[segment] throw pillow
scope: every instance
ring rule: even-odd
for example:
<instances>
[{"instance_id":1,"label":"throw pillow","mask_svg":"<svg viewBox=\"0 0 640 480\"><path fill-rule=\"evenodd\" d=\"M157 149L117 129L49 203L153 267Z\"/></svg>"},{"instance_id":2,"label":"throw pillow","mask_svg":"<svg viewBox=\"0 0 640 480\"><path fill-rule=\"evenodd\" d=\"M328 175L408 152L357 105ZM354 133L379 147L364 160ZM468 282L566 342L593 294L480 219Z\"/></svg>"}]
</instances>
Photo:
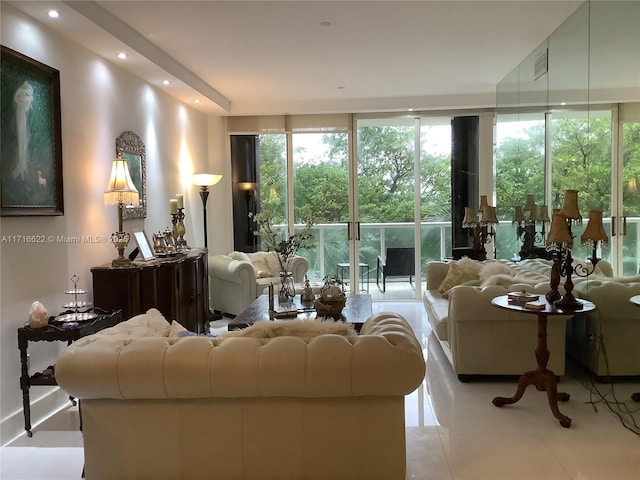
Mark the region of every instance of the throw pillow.
<instances>
[{"instance_id":1,"label":"throw pillow","mask_svg":"<svg viewBox=\"0 0 640 480\"><path fill-rule=\"evenodd\" d=\"M171 323L171 328L169 334L169 338L175 338L179 337L181 333L185 332L189 332L188 331L184 326L177 322L178 321L173 320Z\"/></svg>"},{"instance_id":2,"label":"throw pillow","mask_svg":"<svg viewBox=\"0 0 640 480\"><path fill-rule=\"evenodd\" d=\"M188 330L183 326L179 323L177 321L173 320L171 324L171 328L169 334L169 338L181 338L191 336L197 336L216 337L216 335L209 333L202 335L192 332Z\"/></svg>"},{"instance_id":3,"label":"throw pillow","mask_svg":"<svg viewBox=\"0 0 640 480\"><path fill-rule=\"evenodd\" d=\"M255 269L257 278L267 278L273 276L267 264L265 259L257 259L252 262Z\"/></svg>"},{"instance_id":4,"label":"throw pillow","mask_svg":"<svg viewBox=\"0 0 640 480\"><path fill-rule=\"evenodd\" d=\"M306 338L326 334L335 334L350 337L357 337L357 333L351 324L340 321L335 321L330 319L322 320L316 320L294 319L296 320L278 321L259 321L244 329L224 333L218 336L218 338L236 337L271 338L281 336L294 336Z\"/></svg>"},{"instance_id":5,"label":"throw pillow","mask_svg":"<svg viewBox=\"0 0 640 480\"><path fill-rule=\"evenodd\" d=\"M278 258L278 254L274 252L267 252L265 259L270 272L272 276L278 277L280 273L281 269L280 263Z\"/></svg>"},{"instance_id":6,"label":"throw pillow","mask_svg":"<svg viewBox=\"0 0 640 480\"><path fill-rule=\"evenodd\" d=\"M271 265L271 257L277 262L273 252L268 252L261 251L250 254L251 261L256 269L258 278L264 278L269 277L278 276L280 271L279 266L276 266L274 270Z\"/></svg>"},{"instance_id":7,"label":"throw pillow","mask_svg":"<svg viewBox=\"0 0 640 480\"><path fill-rule=\"evenodd\" d=\"M454 287L468 281L479 279L479 273L482 267L482 264L467 257L464 257L459 260L451 263L446 276L438 290L442 294Z\"/></svg>"}]
</instances>

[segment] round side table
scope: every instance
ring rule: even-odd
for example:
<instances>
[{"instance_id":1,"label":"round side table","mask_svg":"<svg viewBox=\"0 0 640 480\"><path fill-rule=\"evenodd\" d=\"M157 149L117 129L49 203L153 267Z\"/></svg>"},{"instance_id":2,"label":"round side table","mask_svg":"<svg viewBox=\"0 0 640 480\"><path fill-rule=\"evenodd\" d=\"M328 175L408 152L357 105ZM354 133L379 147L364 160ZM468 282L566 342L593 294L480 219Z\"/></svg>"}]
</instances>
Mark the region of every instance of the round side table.
<instances>
[{"instance_id":1,"label":"round side table","mask_svg":"<svg viewBox=\"0 0 640 480\"><path fill-rule=\"evenodd\" d=\"M519 380L516 393L513 397L495 397L491 402L498 407L515 403L521 399L527 386L534 385L538 391L547 391L549 405L553 414L564 428L568 428L571 424L571 419L560 412L558 406L558 401L569 401L570 395L566 393L558 392L556 375L552 371L547 369L547 365L550 354L547 345L547 323L548 317L573 314L577 311L584 313L591 312L596 308L593 303L583 300L578 300L581 305L579 309L565 309L559 308L548 302L543 294L538 297L538 301L544 303L544 309L530 309L519 303L510 303L507 294L492 299L491 303L496 307L516 312L528 314L537 314L538 330L537 334L538 340L535 355L537 362L537 369L522 374Z\"/></svg>"}]
</instances>

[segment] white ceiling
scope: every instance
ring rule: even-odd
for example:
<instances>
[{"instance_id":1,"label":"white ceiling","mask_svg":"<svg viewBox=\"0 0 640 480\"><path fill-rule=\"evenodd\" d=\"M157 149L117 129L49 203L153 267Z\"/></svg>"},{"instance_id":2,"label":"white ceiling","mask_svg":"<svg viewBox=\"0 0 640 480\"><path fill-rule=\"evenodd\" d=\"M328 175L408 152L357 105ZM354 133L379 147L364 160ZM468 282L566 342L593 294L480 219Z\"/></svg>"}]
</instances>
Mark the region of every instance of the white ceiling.
<instances>
[{"instance_id":1,"label":"white ceiling","mask_svg":"<svg viewBox=\"0 0 640 480\"><path fill-rule=\"evenodd\" d=\"M226 115L279 114L422 110L495 106L495 86L574 12L583 1L481 1L213 1L14 1L10 3L39 21L202 112ZM62 15L57 19L48 18L48 9L57 8ZM123 62L115 56L123 50L130 56ZM167 86L160 84L166 78L172 82Z\"/></svg>"}]
</instances>

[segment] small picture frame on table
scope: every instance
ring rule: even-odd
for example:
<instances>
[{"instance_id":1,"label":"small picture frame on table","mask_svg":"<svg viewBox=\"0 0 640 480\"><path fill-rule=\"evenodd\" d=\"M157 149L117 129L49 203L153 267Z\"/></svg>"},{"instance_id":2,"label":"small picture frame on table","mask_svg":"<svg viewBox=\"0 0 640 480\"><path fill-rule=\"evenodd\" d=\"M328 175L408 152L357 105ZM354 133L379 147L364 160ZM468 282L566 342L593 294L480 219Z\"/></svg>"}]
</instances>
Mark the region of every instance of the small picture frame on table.
<instances>
[{"instance_id":1,"label":"small picture frame on table","mask_svg":"<svg viewBox=\"0 0 640 480\"><path fill-rule=\"evenodd\" d=\"M139 251L139 255L146 261L151 260L155 258L153 250L145 233L144 230L133 230L132 232L136 244Z\"/></svg>"}]
</instances>

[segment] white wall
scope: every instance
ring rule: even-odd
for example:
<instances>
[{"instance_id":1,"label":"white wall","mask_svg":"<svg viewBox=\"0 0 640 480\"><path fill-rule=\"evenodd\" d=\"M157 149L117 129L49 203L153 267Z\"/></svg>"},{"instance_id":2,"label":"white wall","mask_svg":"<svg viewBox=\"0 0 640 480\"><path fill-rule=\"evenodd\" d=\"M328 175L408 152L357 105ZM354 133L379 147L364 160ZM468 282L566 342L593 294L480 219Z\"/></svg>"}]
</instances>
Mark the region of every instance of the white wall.
<instances>
[{"instance_id":1,"label":"white wall","mask_svg":"<svg viewBox=\"0 0 640 480\"><path fill-rule=\"evenodd\" d=\"M138 134L147 146L147 219L124 221L124 229L144 228L149 236L170 225L169 200L177 193L185 193L187 240L193 246L203 246L201 201L196 188L190 185L190 174L195 171L226 173L227 183L230 177L226 170L223 118L209 118L93 53L61 36L3 2L1 6L1 43L60 71L61 80L62 142L64 193L64 216L48 217L1 217L0 236L35 235L107 237L117 229L117 207L104 205L103 196L115 151L115 138L129 129ZM60 313L62 303L69 300L63 292L70 287L70 277L75 274L80 277L80 287L92 290L91 267L111 261L117 254L112 244L72 244L54 241L36 245L4 242L0 246L0 443L4 443L23 431L22 400L19 385L20 366L16 330L26 322L29 308L34 299L41 301L52 315ZM209 201L209 247L220 244L221 251L228 250L226 239L230 223L221 223L228 218L227 187L224 179L211 190ZM64 393L54 387L33 387L31 391L32 425L67 401ZM60 343L37 342L29 345L32 373L53 364L64 346Z\"/></svg>"}]
</instances>

